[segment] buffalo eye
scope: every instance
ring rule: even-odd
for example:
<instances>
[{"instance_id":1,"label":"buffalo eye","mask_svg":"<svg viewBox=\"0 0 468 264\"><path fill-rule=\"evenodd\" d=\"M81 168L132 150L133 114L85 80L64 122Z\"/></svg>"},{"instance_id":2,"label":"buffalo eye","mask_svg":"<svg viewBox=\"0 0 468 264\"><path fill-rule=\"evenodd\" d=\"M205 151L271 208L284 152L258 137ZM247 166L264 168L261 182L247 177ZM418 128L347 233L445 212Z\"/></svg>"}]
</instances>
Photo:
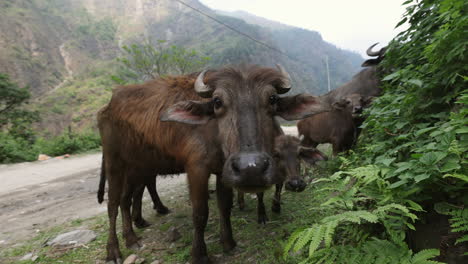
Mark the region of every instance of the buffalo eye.
<instances>
[{"instance_id":1,"label":"buffalo eye","mask_svg":"<svg viewBox=\"0 0 468 264\"><path fill-rule=\"evenodd\" d=\"M218 109L223 106L223 103L221 99L217 97L213 99L214 107L216 109Z\"/></svg>"},{"instance_id":2,"label":"buffalo eye","mask_svg":"<svg viewBox=\"0 0 468 264\"><path fill-rule=\"evenodd\" d=\"M279 98L278 96L274 94L275 95L271 95L269 98L269 103L272 105L274 105L278 103L279 99Z\"/></svg>"},{"instance_id":3,"label":"buffalo eye","mask_svg":"<svg viewBox=\"0 0 468 264\"><path fill-rule=\"evenodd\" d=\"M348 105L352 102L348 100L349 101L346 101L347 106Z\"/></svg>"}]
</instances>

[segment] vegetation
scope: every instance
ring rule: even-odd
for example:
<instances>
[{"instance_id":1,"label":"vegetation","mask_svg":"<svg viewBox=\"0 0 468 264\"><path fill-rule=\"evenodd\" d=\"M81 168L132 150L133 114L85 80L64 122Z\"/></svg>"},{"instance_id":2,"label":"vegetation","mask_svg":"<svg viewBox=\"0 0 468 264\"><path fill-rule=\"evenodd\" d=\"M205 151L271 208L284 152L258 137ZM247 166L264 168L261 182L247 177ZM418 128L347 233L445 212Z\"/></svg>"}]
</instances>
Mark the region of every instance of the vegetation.
<instances>
[{"instance_id":1,"label":"vegetation","mask_svg":"<svg viewBox=\"0 0 468 264\"><path fill-rule=\"evenodd\" d=\"M361 259L357 263L396 263L394 259L399 259L398 263L438 263L430 258L438 255L438 249L422 251L415 254L408 248L408 238L417 231L417 224L425 221L434 210L450 216L449 220L457 238L454 247L468 240L468 213L464 207L468 204L467 182L468 115L468 94L466 89L467 61L466 48L468 41L463 35L468 25L467 2L462 0L433 0L409 1L404 2L408 7L404 18L398 25L408 21L410 25L409 29L399 34L390 44L382 67L393 72L384 78L384 94L375 100L367 115L364 133L361 137L360 146L356 151L335 161L334 169L339 171L329 178L321 180L321 192L330 193L329 197L321 205L335 212L314 225L298 231L290 238L284 253L286 260L290 251L296 252L307 247L309 251L302 254L304 263L346 263L350 259Z\"/></svg>"},{"instance_id":2,"label":"vegetation","mask_svg":"<svg viewBox=\"0 0 468 264\"><path fill-rule=\"evenodd\" d=\"M122 47L124 55L116 60L121 64L117 74L112 76L112 79L119 84L132 83L153 79L170 74L185 74L201 69L211 58L202 56L195 50L189 50L183 47L175 45L169 45L163 40L158 40L154 45L151 40L147 39L142 44L138 43Z\"/></svg>"},{"instance_id":3,"label":"vegetation","mask_svg":"<svg viewBox=\"0 0 468 264\"><path fill-rule=\"evenodd\" d=\"M40 137L32 127L33 123L39 121L39 112L28 110L25 105L30 97L29 92L27 88L19 88L18 85L10 80L8 75L0 74L0 159L0 163L6 163L37 160L38 154L46 154L52 156L61 155L67 153L75 153L99 148L100 144L100 140L97 134L92 132L74 133L71 130L58 136L47 139Z\"/></svg>"}]
</instances>

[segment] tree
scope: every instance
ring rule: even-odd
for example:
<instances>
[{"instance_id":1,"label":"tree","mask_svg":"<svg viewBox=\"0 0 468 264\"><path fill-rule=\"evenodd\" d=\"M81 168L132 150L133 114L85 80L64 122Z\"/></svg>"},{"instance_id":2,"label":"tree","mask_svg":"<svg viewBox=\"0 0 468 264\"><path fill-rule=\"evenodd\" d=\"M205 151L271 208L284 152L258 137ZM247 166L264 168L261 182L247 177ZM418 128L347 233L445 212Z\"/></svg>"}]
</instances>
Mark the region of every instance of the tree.
<instances>
[{"instance_id":1,"label":"tree","mask_svg":"<svg viewBox=\"0 0 468 264\"><path fill-rule=\"evenodd\" d=\"M37 111L32 111L24 109L24 106L30 97L30 94L27 87L20 88L17 84L11 81L8 75L0 73L0 131L5 131L16 137L21 137L32 141L33 135L30 124L39 120L39 115Z\"/></svg>"},{"instance_id":2,"label":"tree","mask_svg":"<svg viewBox=\"0 0 468 264\"><path fill-rule=\"evenodd\" d=\"M128 46L126 45L122 47L124 55L116 60L120 63L117 74L112 76L113 80L120 84L145 81L169 74L184 74L199 69L209 61L209 57L204 57L194 50L190 50L175 45L167 46L165 40L159 40L155 43L148 39L141 43L135 43Z\"/></svg>"}]
</instances>

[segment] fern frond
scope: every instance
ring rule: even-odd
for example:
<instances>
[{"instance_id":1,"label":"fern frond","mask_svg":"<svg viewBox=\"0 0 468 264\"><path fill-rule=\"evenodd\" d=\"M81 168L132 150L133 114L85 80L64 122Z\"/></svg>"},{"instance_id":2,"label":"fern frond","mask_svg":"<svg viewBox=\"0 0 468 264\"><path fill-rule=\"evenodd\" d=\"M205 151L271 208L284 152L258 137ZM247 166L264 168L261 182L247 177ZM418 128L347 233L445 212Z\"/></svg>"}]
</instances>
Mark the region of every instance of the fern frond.
<instances>
[{"instance_id":1,"label":"fern frond","mask_svg":"<svg viewBox=\"0 0 468 264\"><path fill-rule=\"evenodd\" d=\"M286 259L290 250L291 249L293 245L299 237L302 234L303 230L296 230L291 236L288 241L284 249L283 254L283 258Z\"/></svg>"},{"instance_id":2,"label":"fern frond","mask_svg":"<svg viewBox=\"0 0 468 264\"><path fill-rule=\"evenodd\" d=\"M302 249L311 239L315 229L317 229L317 225L314 225L314 226L303 231L301 235L298 238L294 246L294 249L292 249L296 252Z\"/></svg>"},{"instance_id":3,"label":"fern frond","mask_svg":"<svg viewBox=\"0 0 468 264\"><path fill-rule=\"evenodd\" d=\"M326 230L326 226L322 225L321 225L314 230L310 240L309 251L309 256L313 255L314 253L318 248L324 237L324 234Z\"/></svg>"},{"instance_id":4,"label":"fern frond","mask_svg":"<svg viewBox=\"0 0 468 264\"><path fill-rule=\"evenodd\" d=\"M333 235L337 226L340 223L336 221L332 221L326 224L325 225L324 239L325 245L326 247L330 247L332 239L333 239Z\"/></svg>"},{"instance_id":5,"label":"fern frond","mask_svg":"<svg viewBox=\"0 0 468 264\"><path fill-rule=\"evenodd\" d=\"M455 243L455 245L460 244L458 243L468 242L468 235L466 235L462 236L463 237L457 239Z\"/></svg>"},{"instance_id":6,"label":"fern frond","mask_svg":"<svg viewBox=\"0 0 468 264\"><path fill-rule=\"evenodd\" d=\"M415 254L412 258L412 264L427 264L430 259L435 257L439 255L440 254L439 250L435 249L425 249ZM443 264L440 262L431 262L434 263L439 263Z\"/></svg>"}]
</instances>

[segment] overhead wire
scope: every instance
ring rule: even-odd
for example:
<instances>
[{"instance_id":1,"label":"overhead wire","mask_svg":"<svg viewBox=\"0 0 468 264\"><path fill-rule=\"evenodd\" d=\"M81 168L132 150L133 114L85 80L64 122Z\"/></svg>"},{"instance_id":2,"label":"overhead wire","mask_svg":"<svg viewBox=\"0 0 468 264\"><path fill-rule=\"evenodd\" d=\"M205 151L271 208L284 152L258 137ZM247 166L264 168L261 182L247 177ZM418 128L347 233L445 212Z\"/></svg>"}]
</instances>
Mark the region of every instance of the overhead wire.
<instances>
[{"instance_id":1,"label":"overhead wire","mask_svg":"<svg viewBox=\"0 0 468 264\"><path fill-rule=\"evenodd\" d=\"M210 19L220 24L234 32L243 36L267 48L283 55L289 58L290 59L298 61L297 60L297 59L292 58L287 54L282 51L263 42L259 40L258 40L251 36L245 33L240 31L233 27L210 15L186 3L180 0L174 0L185 6L191 9L196 12L197 12Z\"/></svg>"}]
</instances>

